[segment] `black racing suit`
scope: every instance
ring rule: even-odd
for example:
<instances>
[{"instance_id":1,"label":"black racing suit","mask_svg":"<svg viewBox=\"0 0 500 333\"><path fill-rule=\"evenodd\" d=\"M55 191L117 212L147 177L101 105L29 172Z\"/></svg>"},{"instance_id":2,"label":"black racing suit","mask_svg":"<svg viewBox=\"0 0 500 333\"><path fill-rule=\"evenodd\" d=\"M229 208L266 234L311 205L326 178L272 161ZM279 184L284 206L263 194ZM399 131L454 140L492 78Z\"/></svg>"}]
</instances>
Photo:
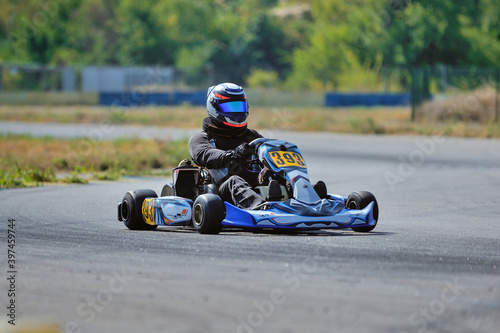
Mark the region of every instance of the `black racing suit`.
<instances>
[{"instance_id":1,"label":"black racing suit","mask_svg":"<svg viewBox=\"0 0 500 333\"><path fill-rule=\"evenodd\" d=\"M203 122L203 131L194 135L190 140L189 145L189 149L192 160L196 164L207 168L215 173L227 173L225 177L216 180L219 187L219 194L222 200L229 202L240 208L251 209L266 201L261 196L254 191L252 187L258 185L257 178L257 174L242 171L237 164L237 161L233 160L229 157L231 152L237 147L243 143L249 143L255 139L263 137L256 131L245 127L232 129L220 127L214 124L210 118L206 118Z\"/></svg>"}]
</instances>

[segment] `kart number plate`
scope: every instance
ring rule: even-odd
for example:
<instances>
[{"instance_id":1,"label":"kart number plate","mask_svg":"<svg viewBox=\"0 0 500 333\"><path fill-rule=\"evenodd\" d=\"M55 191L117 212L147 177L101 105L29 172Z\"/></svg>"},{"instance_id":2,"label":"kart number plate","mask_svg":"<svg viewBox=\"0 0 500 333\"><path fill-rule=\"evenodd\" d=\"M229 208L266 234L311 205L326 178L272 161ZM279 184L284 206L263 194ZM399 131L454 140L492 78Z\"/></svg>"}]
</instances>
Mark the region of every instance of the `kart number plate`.
<instances>
[{"instance_id":1,"label":"kart number plate","mask_svg":"<svg viewBox=\"0 0 500 333\"><path fill-rule=\"evenodd\" d=\"M285 167L297 167L306 168L305 163L300 153L294 152L278 151L274 151L269 153L269 155L272 161L278 168Z\"/></svg>"}]
</instances>

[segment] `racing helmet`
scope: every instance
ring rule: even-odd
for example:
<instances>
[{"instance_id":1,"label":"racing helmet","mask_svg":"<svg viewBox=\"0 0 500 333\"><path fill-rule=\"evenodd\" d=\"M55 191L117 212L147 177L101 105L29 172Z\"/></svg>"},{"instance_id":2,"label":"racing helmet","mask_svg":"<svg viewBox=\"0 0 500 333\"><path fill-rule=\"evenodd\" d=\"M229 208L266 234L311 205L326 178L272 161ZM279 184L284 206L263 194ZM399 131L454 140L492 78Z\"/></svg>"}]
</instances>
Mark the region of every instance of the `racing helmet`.
<instances>
[{"instance_id":1,"label":"racing helmet","mask_svg":"<svg viewBox=\"0 0 500 333\"><path fill-rule=\"evenodd\" d=\"M224 125L230 127L237 128L247 126L248 107L247 98L242 87L232 83L223 83L209 88L207 94L207 109L209 116L216 125Z\"/></svg>"}]
</instances>

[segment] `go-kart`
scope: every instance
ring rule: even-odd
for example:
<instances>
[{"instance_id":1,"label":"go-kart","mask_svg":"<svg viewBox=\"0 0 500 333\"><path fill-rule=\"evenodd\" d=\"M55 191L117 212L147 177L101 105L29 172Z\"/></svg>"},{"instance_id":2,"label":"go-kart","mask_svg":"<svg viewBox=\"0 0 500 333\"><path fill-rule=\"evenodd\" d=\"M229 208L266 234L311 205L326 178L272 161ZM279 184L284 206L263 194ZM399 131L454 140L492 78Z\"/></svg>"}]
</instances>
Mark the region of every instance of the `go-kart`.
<instances>
[{"instance_id":1,"label":"go-kart","mask_svg":"<svg viewBox=\"0 0 500 333\"><path fill-rule=\"evenodd\" d=\"M282 193L281 198L269 200L268 194L269 186L256 186L254 190L268 200L252 210L241 209L228 202L224 202L217 193L216 181L222 170L211 170L191 164L189 160L185 160L179 167L174 168L172 174L173 182L164 185L159 198L154 190L137 190L127 192L118 206L118 220L123 222L130 230L153 230L160 226L192 226L201 234L217 234L225 227L257 230L268 229L291 229L295 230L342 229L349 228L357 232L368 232L374 229L377 223L379 212L377 201L372 193L365 191L353 192L347 197L335 194L325 194L321 199L309 179L305 162L296 145L282 140L260 138L249 143L255 153L240 165L248 172L260 172L266 167L266 177L278 181Z\"/></svg>"}]
</instances>

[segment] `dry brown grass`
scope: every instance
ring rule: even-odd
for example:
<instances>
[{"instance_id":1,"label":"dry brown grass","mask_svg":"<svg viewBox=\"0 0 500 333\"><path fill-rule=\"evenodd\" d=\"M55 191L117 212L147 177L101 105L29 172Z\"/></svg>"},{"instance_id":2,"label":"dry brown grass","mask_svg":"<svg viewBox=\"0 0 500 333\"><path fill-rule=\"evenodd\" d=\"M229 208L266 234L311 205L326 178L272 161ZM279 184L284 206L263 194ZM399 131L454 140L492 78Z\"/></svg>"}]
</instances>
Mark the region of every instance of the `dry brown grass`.
<instances>
[{"instance_id":1,"label":"dry brown grass","mask_svg":"<svg viewBox=\"0 0 500 333\"><path fill-rule=\"evenodd\" d=\"M320 131L346 133L373 133L378 134L387 133L387 129L391 130L395 126L399 127L404 123L408 122L411 111L407 108L394 108L390 109L384 108L313 108L306 109L292 108L274 108L270 110L264 109L258 109L253 111L250 123L256 124L255 127L259 128L280 129L300 131Z\"/></svg>"},{"instance_id":2,"label":"dry brown grass","mask_svg":"<svg viewBox=\"0 0 500 333\"><path fill-rule=\"evenodd\" d=\"M7 121L46 122L67 123L96 123L131 124L182 127L187 128L198 127L202 120L206 115L206 110L200 107L191 107L187 106L173 107L154 107L132 108L115 108L92 106L4 106L0 106L0 121Z\"/></svg>"},{"instance_id":3,"label":"dry brown grass","mask_svg":"<svg viewBox=\"0 0 500 333\"><path fill-rule=\"evenodd\" d=\"M365 132L371 133L383 131L386 124L393 131L403 123L409 122L410 110L406 108L333 108L312 107L308 108L288 107L276 107L272 108L256 107L251 107L250 111L249 124L253 127L260 129L278 129L304 131ZM97 123L130 124L164 126L187 128L199 128L203 119L207 116L205 108L185 106L173 107L152 107L123 109L102 107L74 106L69 107L53 106L0 106L0 120L9 121L76 123Z\"/></svg>"},{"instance_id":4,"label":"dry brown grass","mask_svg":"<svg viewBox=\"0 0 500 333\"><path fill-rule=\"evenodd\" d=\"M500 137L500 125L495 123L481 122L492 117L494 104L488 92L478 91L475 96L477 103L464 103L458 96L456 100L436 101L425 104L415 123L410 121L411 112L409 108L370 108L276 107L272 108L254 107L250 109L249 126L258 129L276 129L300 131L320 131L344 133L377 134L410 134L491 137ZM63 123L96 123L148 125L185 128L200 128L203 119L207 115L204 107L185 106L172 107L150 107L125 109L102 107L76 106L65 107L59 106L0 106L0 121L54 122ZM479 105L479 107L465 110L455 105Z\"/></svg>"},{"instance_id":5,"label":"dry brown grass","mask_svg":"<svg viewBox=\"0 0 500 333\"><path fill-rule=\"evenodd\" d=\"M493 87L485 87L475 90L469 93L465 93L443 99L432 100L423 104L416 116L418 121L434 123L443 122L459 122L463 121L472 122L476 122L485 124L494 119L495 115L496 98L498 97Z\"/></svg>"},{"instance_id":6,"label":"dry brown grass","mask_svg":"<svg viewBox=\"0 0 500 333\"><path fill-rule=\"evenodd\" d=\"M176 166L179 161L189 156L186 140L178 141L147 140L133 139L129 140L99 141L84 139L77 139L71 140L44 138L35 138L24 136L10 136L0 136L0 182L4 179L8 179L14 172L22 176L26 170L35 170L39 173L55 174L84 173L91 174L96 178L115 179L122 175L161 174L168 175L172 167Z\"/></svg>"},{"instance_id":7,"label":"dry brown grass","mask_svg":"<svg viewBox=\"0 0 500 333\"><path fill-rule=\"evenodd\" d=\"M31 168L35 167L43 169L53 168L57 171L70 171L77 167L81 167L98 171L104 171L110 168L117 168L133 172L142 172L155 169L169 168L175 165L182 159L188 157L187 145L186 141L174 142L169 142L161 140L143 140L139 139L106 141L100 141L84 139L69 140L44 138L41 139L21 136L5 136L0 138L0 164L3 168L16 164L23 168Z\"/></svg>"}]
</instances>

